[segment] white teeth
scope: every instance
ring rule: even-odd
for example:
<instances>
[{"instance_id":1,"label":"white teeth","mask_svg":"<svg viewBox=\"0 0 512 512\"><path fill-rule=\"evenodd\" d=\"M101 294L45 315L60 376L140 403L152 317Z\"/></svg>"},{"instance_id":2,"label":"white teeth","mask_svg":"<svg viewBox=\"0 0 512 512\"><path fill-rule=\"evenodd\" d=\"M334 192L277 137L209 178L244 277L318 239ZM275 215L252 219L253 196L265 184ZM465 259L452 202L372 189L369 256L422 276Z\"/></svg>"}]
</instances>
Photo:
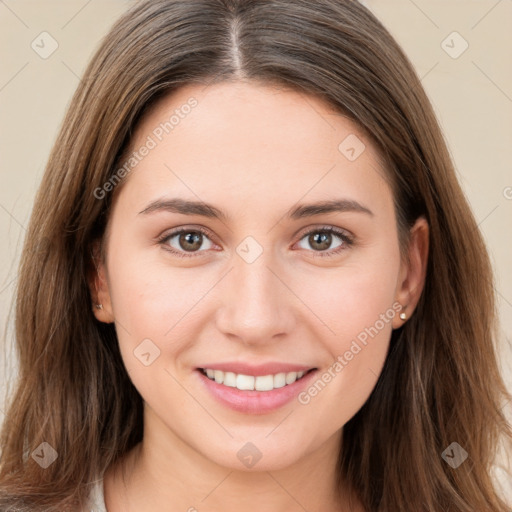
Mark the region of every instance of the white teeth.
<instances>
[{"instance_id":1,"label":"white teeth","mask_svg":"<svg viewBox=\"0 0 512 512\"><path fill-rule=\"evenodd\" d=\"M291 384L297 380L297 372L290 372L286 374L286 384Z\"/></svg>"},{"instance_id":2,"label":"white teeth","mask_svg":"<svg viewBox=\"0 0 512 512\"><path fill-rule=\"evenodd\" d=\"M274 379L273 375L268 375L264 376L257 376L255 380L255 389L259 391L268 391L273 389L274 387Z\"/></svg>"},{"instance_id":3,"label":"white teeth","mask_svg":"<svg viewBox=\"0 0 512 512\"><path fill-rule=\"evenodd\" d=\"M236 387L241 390L254 390L255 378L254 376L249 376L241 374L238 374L236 378Z\"/></svg>"},{"instance_id":4,"label":"white teeth","mask_svg":"<svg viewBox=\"0 0 512 512\"><path fill-rule=\"evenodd\" d=\"M223 384L230 387L236 387L236 383L237 377L236 379L236 374L232 372L225 372L224 377Z\"/></svg>"},{"instance_id":5,"label":"white teeth","mask_svg":"<svg viewBox=\"0 0 512 512\"><path fill-rule=\"evenodd\" d=\"M273 389L281 388L285 386L293 383L297 380L303 377L306 372L302 371L298 372L279 373L274 375L259 376L255 377L242 374L236 374L232 372L224 372L220 370L205 369L203 371L211 380L229 387L235 387L241 390L246 390L269 391Z\"/></svg>"},{"instance_id":6,"label":"white teeth","mask_svg":"<svg viewBox=\"0 0 512 512\"><path fill-rule=\"evenodd\" d=\"M286 384L286 374L284 373L279 373L274 376L274 388L280 388L285 386Z\"/></svg>"}]
</instances>

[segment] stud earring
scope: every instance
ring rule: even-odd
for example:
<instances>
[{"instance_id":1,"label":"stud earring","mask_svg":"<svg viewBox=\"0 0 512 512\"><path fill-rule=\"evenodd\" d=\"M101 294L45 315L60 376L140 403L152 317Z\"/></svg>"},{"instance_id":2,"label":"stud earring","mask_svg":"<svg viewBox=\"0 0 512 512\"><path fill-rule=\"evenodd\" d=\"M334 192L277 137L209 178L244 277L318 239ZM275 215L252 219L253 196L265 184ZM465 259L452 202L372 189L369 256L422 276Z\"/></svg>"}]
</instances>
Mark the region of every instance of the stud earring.
<instances>
[{"instance_id":1,"label":"stud earring","mask_svg":"<svg viewBox=\"0 0 512 512\"><path fill-rule=\"evenodd\" d=\"M407 318L407 316L405 312L401 312L399 316L401 320L405 321Z\"/></svg>"},{"instance_id":2,"label":"stud earring","mask_svg":"<svg viewBox=\"0 0 512 512\"><path fill-rule=\"evenodd\" d=\"M97 304L95 305L98 310L102 310L103 308L102 304Z\"/></svg>"}]
</instances>

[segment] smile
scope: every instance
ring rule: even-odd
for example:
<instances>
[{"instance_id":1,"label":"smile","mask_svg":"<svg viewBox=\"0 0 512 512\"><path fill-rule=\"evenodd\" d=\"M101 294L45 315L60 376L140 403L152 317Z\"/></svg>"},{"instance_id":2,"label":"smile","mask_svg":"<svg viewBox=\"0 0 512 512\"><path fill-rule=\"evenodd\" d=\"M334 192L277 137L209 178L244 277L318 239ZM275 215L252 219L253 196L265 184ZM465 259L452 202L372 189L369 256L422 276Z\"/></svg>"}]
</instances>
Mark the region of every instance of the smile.
<instances>
[{"instance_id":1,"label":"smile","mask_svg":"<svg viewBox=\"0 0 512 512\"><path fill-rule=\"evenodd\" d=\"M243 391L269 391L290 385L299 380L307 373L303 371L272 374L261 376L254 376L230 372L219 370L207 369L200 369L205 376L219 384L229 387L236 388Z\"/></svg>"}]
</instances>

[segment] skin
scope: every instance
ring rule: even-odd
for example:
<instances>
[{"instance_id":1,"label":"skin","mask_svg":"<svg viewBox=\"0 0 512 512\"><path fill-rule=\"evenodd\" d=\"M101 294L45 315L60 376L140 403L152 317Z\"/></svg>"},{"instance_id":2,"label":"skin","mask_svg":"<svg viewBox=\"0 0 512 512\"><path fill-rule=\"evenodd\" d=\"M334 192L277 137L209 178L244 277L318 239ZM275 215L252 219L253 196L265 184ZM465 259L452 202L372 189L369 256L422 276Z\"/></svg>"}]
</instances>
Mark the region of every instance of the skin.
<instances>
[{"instance_id":1,"label":"skin","mask_svg":"<svg viewBox=\"0 0 512 512\"><path fill-rule=\"evenodd\" d=\"M156 127L192 96L199 102L128 175L114 203L108 227L105 262L99 261L90 286L94 299L104 307L93 311L100 322L115 322L124 365L144 401L144 440L115 467L108 468L104 480L106 505L109 511L260 511L277 512L304 511L363 510L357 502L349 509L347 488L338 496L334 488L335 466L344 424L362 407L373 389L384 364L392 330L404 324L397 313L307 406L293 400L276 411L264 414L246 414L227 409L202 388L195 368L204 364L222 361L281 362L305 364L325 372L366 327L371 326L398 301L409 316L413 313L424 283L428 246L428 224L420 218L411 231L407 263L400 253L392 193L375 148L356 126L317 98L297 92L238 81L210 86L187 85L160 101L137 126L130 149L140 148ZM211 203L230 217L223 220L166 211L140 214L153 200L172 197ZM356 201L373 212L331 212L290 221L284 214L298 204L341 198ZM156 238L180 226L205 228L211 234L200 239L194 252L185 252L178 236L160 244ZM318 255L338 250L343 241L335 234L324 250L308 236L309 231L332 225L349 233L354 241L330 258ZM142 340L150 338L161 354L147 367L132 353ZM361 155L351 162L337 147L351 133L366 145ZM248 235L257 241L263 252L250 264L235 251ZM247 442L253 443L263 456L251 469L243 466L236 454ZM172 248L192 256L181 258L164 249L172 243Z\"/></svg>"}]
</instances>

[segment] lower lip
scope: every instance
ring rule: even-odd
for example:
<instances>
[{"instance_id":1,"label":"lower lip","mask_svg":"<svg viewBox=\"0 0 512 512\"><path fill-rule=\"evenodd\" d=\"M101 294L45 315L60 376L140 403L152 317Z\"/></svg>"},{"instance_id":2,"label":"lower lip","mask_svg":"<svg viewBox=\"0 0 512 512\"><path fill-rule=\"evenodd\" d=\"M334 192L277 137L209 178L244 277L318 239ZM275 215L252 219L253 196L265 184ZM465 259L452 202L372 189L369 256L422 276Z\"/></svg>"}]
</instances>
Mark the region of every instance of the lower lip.
<instances>
[{"instance_id":1,"label":"lower lip","mask_svg":"<svg viewBox=\"0 0 512 512\"><path fill-rule=\"evenodd\" d=\"M277 410L293 400L309 383L317 372L317 370L311 371L300 379L289 385L268 391L262 391L250 390L244 391L234 387L231 387L220 384L204 375L201 370L196 370L199 376L201 381L206 388L220 403L236 411L248 414L264 414Z\"/></svg>"}]
</instances>

